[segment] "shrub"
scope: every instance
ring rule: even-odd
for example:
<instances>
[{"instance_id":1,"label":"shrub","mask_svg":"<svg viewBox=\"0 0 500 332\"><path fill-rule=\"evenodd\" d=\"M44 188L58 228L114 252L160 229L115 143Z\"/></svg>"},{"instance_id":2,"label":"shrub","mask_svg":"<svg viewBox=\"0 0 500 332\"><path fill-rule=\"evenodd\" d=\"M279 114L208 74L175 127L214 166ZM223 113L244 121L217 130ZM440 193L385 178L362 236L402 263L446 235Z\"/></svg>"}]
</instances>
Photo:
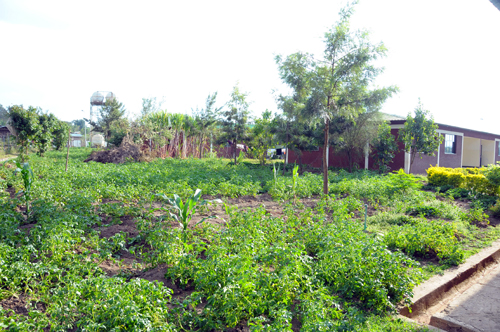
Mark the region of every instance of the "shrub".
<instances>
[{"instance_id":1,"label":"shrub","mask_svg":"<svg viewBox=\"0 0 500 332\"><path fill-rule=\"evenodd\" d=\"M496 218L500 217L500 200L498 200L495 205L493 205L490 209L491 213L492 211L493 216L498 217Z\"/></svg>"},{"instance_id":2,"label":"shrub","mask_svg":"<svg viewBox=\"0 0 500 332\"><path fill-rule=\"evenodd\" d=\"M444 186L449 185L458 188L464 188L474 192L477 192L492 195L497 192L497 187L488 180L484 174L488 172L486 168L478 169L454 169L434 166L427 169L427 174L429 185L434 186ZM493 179L494 175L492 175Z\"/></svg>"},{"instance_id":3,"label":"shrub","mask_svg":"<svg viewBox=\"0 0 500 332\"><path fill-rule=\"evenodd\" d=\"M420 204L420 205L409 207L406 211L407 214L415 216L432 217L436 217L441 216L441 212L437 207L428 205Z\"/></svg>"},{"instance_id":4,"label":"shrub","mask_svg":"<svg viewBox=\"0 0 500 332\"><path fill-rule=\"evenodd\" d=\"M454 265L460 264L464 259L464 252L459 246L458 240L455 235L456 229L454 224L443 221L428 221L422 220L421 222L410 225L397 226L392 228L385 236L385 241L389 248L402 250L409 255L428 256L436 255L439 259Z\"/></svg>"}]
</instances>

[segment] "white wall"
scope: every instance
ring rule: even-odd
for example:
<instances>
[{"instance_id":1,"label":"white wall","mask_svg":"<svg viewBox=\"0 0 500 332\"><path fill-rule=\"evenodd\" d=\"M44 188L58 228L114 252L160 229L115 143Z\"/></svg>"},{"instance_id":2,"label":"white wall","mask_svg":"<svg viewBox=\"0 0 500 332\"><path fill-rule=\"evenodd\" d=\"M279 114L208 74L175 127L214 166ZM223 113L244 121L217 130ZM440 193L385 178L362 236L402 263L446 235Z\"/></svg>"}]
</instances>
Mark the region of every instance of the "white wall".
<instances>
[{"instance_id":1,"label":"white wall","mask_svg":"<svg viewBox=\"0 0 500 332\"><path fill-rule=\"evenodd\" d=\"M481 159L482 166L486 166L490 164L495 164L495 141L487 140L481 140L482 150L482 161Z\"/></svg>"},{"instance_id":2,"label":"white wall","mask_svg":"<svg viewBox=\"0 0 500 332\"><path fill-rule=\"evenodd\" d=\"M462 162L463 167L480 167L480 156L481 140L476 138L464 137L463 145L463 149Z\"/></svg>"}]
</instances>

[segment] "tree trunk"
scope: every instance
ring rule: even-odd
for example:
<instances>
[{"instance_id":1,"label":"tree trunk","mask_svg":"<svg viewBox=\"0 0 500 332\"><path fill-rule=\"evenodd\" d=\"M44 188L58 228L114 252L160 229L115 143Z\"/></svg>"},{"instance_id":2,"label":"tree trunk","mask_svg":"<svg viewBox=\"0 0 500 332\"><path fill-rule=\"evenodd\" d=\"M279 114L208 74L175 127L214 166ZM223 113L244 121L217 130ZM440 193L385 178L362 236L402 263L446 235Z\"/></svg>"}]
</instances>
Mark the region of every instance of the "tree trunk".
<instances>
[{"instance_id":1,"label":"tree trunk","mask_svg":"<svg viewBox=\"0 0 500 332\"><path fill-rule=\"evenodd\" d=\"M288 152L289 140L289 127L287 122L286 129L286 142L285 146L287 154L289 151ZM285 176L285 172L287 163L286 155L285 155L283 171L283 176Z\"/></svg>"},{"instance_id":2,"label":"tree trunk","mask_svg":"<svg viewBox=\"0 0 500 332\"><path fill-rule=\"evenodd\" d=\"M187 156L187 145L186 132L184 131L182 131L183 137L183 147L182 158L186 158Z\"/></svg>"},{"instance_id":3,"label":"tree trunk","mask_svg":"<svg viewBox=\"0 0 500 332\"><path fill-rule=\"evenodd\" d=\"M203 148L202 144L203 146L203 134L201 134L200 137L200 146L199 144L200 148L199 159L202 159Z\"/></svg>"},{"instance_id":4,"label":"tree trunk","mask_svg":"<svg viewBox=\"0 0 500 332\"><path fill-rule=\"evenodd\" d=\"M236 166L237 159L236 155L237 151L237 147L236 142L235 140L233 143L233 149L234 163Z\"/></svg>"},{"instance_id":5,"label":"tree trunk","mask_svg":"<svg viewBox=\"0 0 500 332\"><path fill-rule=\"evenodd\" d=\"M66 161L65 172L67 172L68 168L69 154L69 150L71 137L70 135L71 131L69 129L68 134L69 134L68 139L67 156Z\"/></svg>"},{"instance_id":6,"label":"tree trunk","mask_svg":"<svg viewBox=\"0 0 500 332\"><path fill-rule=\"evenodd\" d=\"M327 149L329 141L329 121L328 117L325 121L324 137L323 158L323 192L326 196L329 192L328 187L328 160Z\"/></svg>"}]
</instances>

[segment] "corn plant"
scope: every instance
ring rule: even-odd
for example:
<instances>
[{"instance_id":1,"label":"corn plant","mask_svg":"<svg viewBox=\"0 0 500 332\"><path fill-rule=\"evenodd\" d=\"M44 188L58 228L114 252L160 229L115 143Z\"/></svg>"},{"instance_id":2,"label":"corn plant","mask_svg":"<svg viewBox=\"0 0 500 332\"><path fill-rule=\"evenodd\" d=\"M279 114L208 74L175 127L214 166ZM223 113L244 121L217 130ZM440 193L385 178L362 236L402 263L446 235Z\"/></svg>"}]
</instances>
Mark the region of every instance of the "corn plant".
<instances>
[{"instance_id":1,"label":"corn plant","mask_svg":"<svg viewBox=\"0 0 500 332\"><path fill-rule=\"evenodd\" d=\"M201 206L207 204L207 200L200 200L201 196L201 189L196 189L195 193L184 202L181 199L176 193L173 198L169 198L164 194L159 194L158 196L166 200L168 204L170 204L173 211L169 211L170 215L174 220L178 222L182 229L183 237L183 242L186 243L187 241L187 234L188 226L193 216L196 211L196 206ZM197 222L195 226L202 223L207 219L215 217L210 215L210 217L206 217Z\"/></svg>"},{"instance_id":2,"label":"corn plant","mask_svg":"<svg viewBox=\"0 0 500 332\"><path fill-rule=\"evenodd\" d=\"M15 174L20 173L22 177L23 181L24 189L20 190L17 194L18 197L22 194L26 204L27 213L29 213L29 202L31 199L31 190L34 176L28 162L23 163L22 166L18 161L16 162L17 168L15 171Z\"/></svg>"}]
</instances>

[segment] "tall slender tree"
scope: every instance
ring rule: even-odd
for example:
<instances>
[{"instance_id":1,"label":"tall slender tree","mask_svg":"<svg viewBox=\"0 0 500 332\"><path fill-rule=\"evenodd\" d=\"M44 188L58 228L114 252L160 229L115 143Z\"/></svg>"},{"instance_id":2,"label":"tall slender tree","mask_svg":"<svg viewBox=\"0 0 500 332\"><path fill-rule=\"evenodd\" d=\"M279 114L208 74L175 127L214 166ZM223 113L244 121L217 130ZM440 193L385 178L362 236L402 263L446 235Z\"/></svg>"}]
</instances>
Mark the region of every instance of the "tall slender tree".
<instances>
[{"instance_id":1,"label":"tall slender tree","mask_svg":"<svg viewBox=\"0 0 500 332\"><path fill-rule=\"evenodd\" d=\"M236 84L233 88L230 99L226 105L226 110L222 114L220 121L222 128L222 134L219 138L219 143L225 143L229 142L231 144L235 165L237 161L237 144L246 141L248 137L248 130L247 125L249 110L249 104L246 99L247 98L247 94L240 91L238 84Z\"/></svg>"},{"instance_id":2,"label":"tall slender tree","mask_svg":"<svg viewBox=\"0 0 500 332\"><path fill-rule=\"evenodd\" d=\"M216 124L218 115L222 107L215 107L216 102L217 92L213 94L209 94L206 100L205 108L197 109L192 109L192 113L196 121L199 135L199 157L201 160L203 153L203 142L209 135L213 135L213 131Z\"/></svg>"},{"instance_id":3,"label":"tall slender tree","mask_svg":"<svg viewBox=\"0 0 500 332\"><path fill-rule=\"evenodd\" d=\"M311 117L322 119L324 136L323 143L323 193L328 194L328 162L327 157L331 119L337 115L353 118L367 109L378 109L386 99L397 91L397 87L379 88L372 88L373 81L383 70L373 66L372 62L386 54L386 48L382 43L374 44L370 43L367 31L351 31L349 22L353 12L353 8L357 1L340 10L340 20L324 36L325 47L324 56L318 60L308 53L298 52L287 57L277 56L276 60L282 80L294 90L294 99L301 100L305 105L304 111Z\"/></svg>"}]
</instances>

